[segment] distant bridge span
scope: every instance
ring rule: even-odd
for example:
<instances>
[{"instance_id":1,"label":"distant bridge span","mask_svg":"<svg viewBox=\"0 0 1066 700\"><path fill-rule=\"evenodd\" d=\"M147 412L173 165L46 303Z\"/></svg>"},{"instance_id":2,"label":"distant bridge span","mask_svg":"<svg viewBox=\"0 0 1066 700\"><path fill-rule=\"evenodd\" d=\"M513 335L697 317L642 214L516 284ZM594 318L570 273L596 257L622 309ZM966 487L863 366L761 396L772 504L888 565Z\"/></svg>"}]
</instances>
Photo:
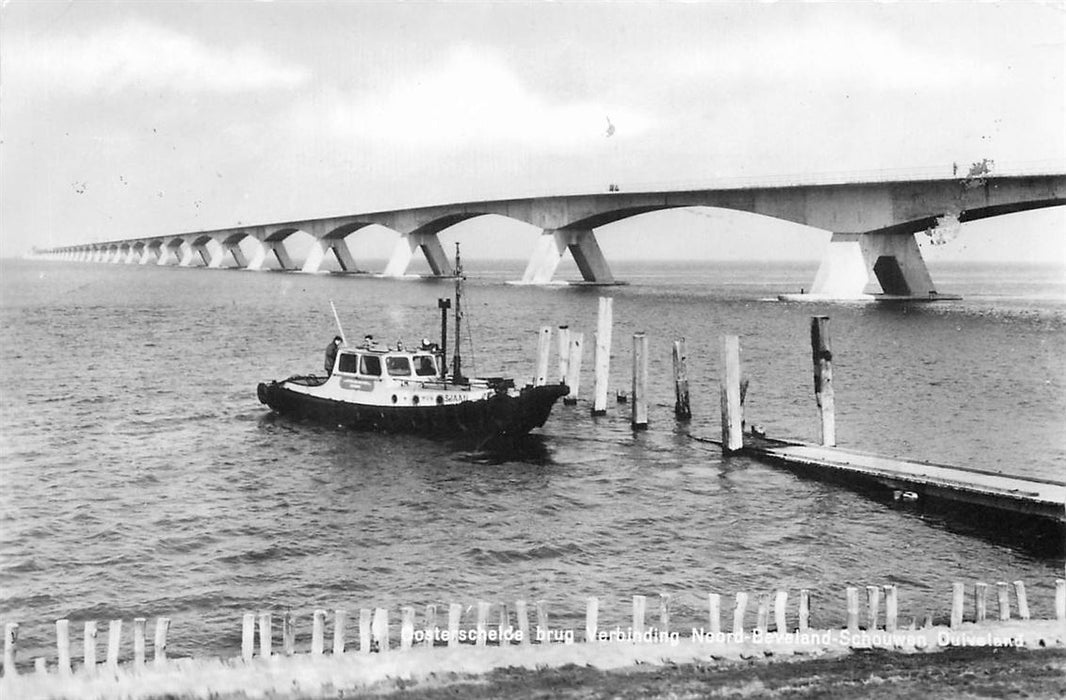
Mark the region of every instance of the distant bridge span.
<instances>
[{"instance_id":1,"label":"distant bridge span","mask_svg":"<svg viewBox=\"0 0 1066 700\"><path fill-rule=\"evenodd\" d=\"M878 286L887 295L935 299L936 291L913 235L918 232L1004 214L1066 204L1066 174L1045 174L743 187L631 193L624 192L534 197L438 205L66 246L44 251L45 255L71 260L190 266L199 259L205 267L220 268L228 256L237 267L260 271L271 254L283 269L297 269L284 242L298 230L313 236L313 245L300 270L315 273L331 250L344 271L355 270L355 261L346 239L374 223L399 232L399 239L383 273L385 277L403 277L415 252L421 250L435 275L450 276L454 272L437 236L441 231L477 216L500 215L532 224L543 230L523 274L523 284L549 284L563 255L569 250L586 282L611 285L617 282L598 244L595 231L611 223L645 213L684 207L711 207L754 213L830 231L834 234L811 289L811 295L826 298L856 298Z\"/></svg>"}]
</instances>

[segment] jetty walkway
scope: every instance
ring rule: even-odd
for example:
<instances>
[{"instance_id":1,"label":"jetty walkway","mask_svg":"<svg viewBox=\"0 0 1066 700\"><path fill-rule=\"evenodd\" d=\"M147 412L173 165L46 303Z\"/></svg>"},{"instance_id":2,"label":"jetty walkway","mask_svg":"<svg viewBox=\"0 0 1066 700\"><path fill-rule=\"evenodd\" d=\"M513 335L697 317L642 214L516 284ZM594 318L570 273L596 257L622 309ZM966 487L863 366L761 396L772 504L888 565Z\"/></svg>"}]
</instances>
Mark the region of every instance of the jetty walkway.
<instances>
[{"instance_id":1,"label":"jetty walkway","mask_svg":"<svg viewBox=\"0 0 1066 700\"><path fill-rule=\"evenodd\" d=\"M1032 477L1009 476L978 469L898 459L834 447L828 447L801 442L754 436L745 442L743 453L777 463L797 471L832 480L879 486L892 491L897 499L915 497L962 503L1040 517L1066 524L1066 483Z\"/></svg>"}]
</instances>

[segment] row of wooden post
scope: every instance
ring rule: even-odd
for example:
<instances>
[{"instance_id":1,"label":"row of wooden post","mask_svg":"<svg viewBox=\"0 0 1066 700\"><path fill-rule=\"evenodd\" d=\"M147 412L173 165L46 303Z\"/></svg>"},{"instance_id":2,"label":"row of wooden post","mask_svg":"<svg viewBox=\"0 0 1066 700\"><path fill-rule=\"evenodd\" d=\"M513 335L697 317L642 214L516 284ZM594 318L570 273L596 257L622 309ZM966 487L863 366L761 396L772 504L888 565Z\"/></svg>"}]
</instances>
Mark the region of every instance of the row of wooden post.
<instances>
[{"instance_id":1,"label":"row of wooden post","mask_svg":"<svg viewBox=\"0 0 1066 700\"><path fill-rule=\"evenodd\" d=\"M743 406L744 399L739 354L739 336L726 334L723 338L720 371L721 382L722 444L727 453L742 450L744 425ZM836 446L834 393L832 379L832 356L828 316L813 316L811 320L811 342L815 397L819 408L822 446ZM606 414L612 326L613 299L600 296L595 351L595 383L592 415L597 416ZM648 381L648 338L644 332L633 334L631 402L631 426L638 431L648 427L647 387ZM575 405L578 399L584 334L571 332L567 325L558 327L559 381L567 384L571 392L563 399L566 405ZM692 418L689 395L686 338L681 338L673 342L672 355L675 392L675 417L684 421ZM546 325L540 329L535 380L536 385L547 385L552 329Z\"/></svg>"},{"instance_id":2,"label":"row of wooden post","mask_svg":"<svg viewBox=\"0 0 1066 700\"><path fill-rule=\"evenodd\" d=\"M508 604L499 605L496 627L491 626L492 603L478 601L472 642L476 646L485 646L491 638L504 647L513 638L520 644L574 641L557 631L552 634L546 600L535 602L536 635L531 636L528 603L520 599L513 606L518 635L514 636ZM865 620L860 602L861 588L846 587L846 628L851 631L883 629L894 633L899 627L897 586L866 586ZM399 650L408 650L415 646L430 648L440 639L449 647L458 647L467 631L460 629L464 606L456 603L448 606L446 635L438 626L438 605L426 605L420 640L416 631L416 608L409 606L401 607ZM772 611L775 632L810 631L811 597L808 589L799 590L795 626L787 625L789 591L781 590L759 593L756 602L754 631L769 632ZM257 631L259 657L268 658L274 655L271 612L243 614L241 658L249 662L256 656ZM389 611L385 608L361 609L358 618L359 652L390 652ZM1024 582L998 582L998 620L1011 620L1010 591L1013 587L1019 619L1031 619ZM63 675L72 673L68 619L56 621L58 671ZM624 638L639 640L646 634L647 596L634 594L632 601L632 623ZM750 594L738 591L734 598L730 633L736 641L745 633ZM14 674L19 624L9 622L5 627L4 674ZM313 612L311 655L324 655L327 611L320 609ZM710 592L707 598L707 634L722 634L722 595ZM85 622L83 668L96 670L97 622ZM340 609L334 611L332 653L338 655L346 651L347 611ZM282 655L291 656L296 654L296 621L290 610L282 615ZM118 670L122 620L110 622L106 669ZM585 641L599 641L599 598L589 597L586 604ZM973 623L988 620L987 583L977 581L973 586ZM952 585L951 629L963 625L966 584L957 582ZM158 667L165 663L169 618L159 617L156 621L154 663ZM672 594L659 594L659 619L655 632L660 639L670 633ZM134 619L134 669L145 666L145 618ZM1066 579L1056 579L1055 619L1066 623ZM46 672L46 659L39 657L34 661L37 672ZM925 617L925 627L932 626L932 616Z\"/></svg>"},{"instance_id":3,"label":"row of wooden post","mask_svg":"<svg viewBox=\"0 0 1066 700\"><path fill-rule=\"evenodd\" d=\"M592 415L599 416L606 413L613 320L613 298L599 297L597 329L595 333L595 382ZM574 332L566 325L558 326L557 344L559 381L567 385L571 391L564 399L564 404L573 405L577 403L580 386L580 368L583 351L584 333ZM635 333L633 337L633 379L631 389L631 424L634 429L646 429L648 424L647 388L648 376L648 339L645 333ZM674 343L673 358L677 398L675 413L679 419L686 420L691 417L688 390L685 342L682 338ZM548 325L540 328L534 385L543 385L549 382L549 363L552 329Z\"/></svg>"},{"instance_id":4,"label":"row of wooden post","mask_svg":"<svg viewBox=\"0 0 1066 700\"><path fill-rule=\"evenodd\" d=\"M72 674L70 632L70 622L66 619L56 620L57 667L59 674ZM109 622L107 653L104 667L111 671L117 671L119 665L123 620L119 619ZM98 621L85 621L83 636L83 669L97 670L97 645ZM6 623L5 628L4 657L4 674L15 674L15 663L19 625L15 623ZM134 618L133 626L134 668L142 668L146 662L146 618ZM167 636L171 619L159 616L156 620L154 643L154 665L161 666L166 660ZM35 660L35 669L43 674L47 669L47 660L38 656Z\"/></svg>"},{"instance_id":5,"label":"row of wooden post","mask_svg":"<svg viewBox=\"0 0 1066 700\"><path fill-rule=\"evenodd\" d=\"M606 411L607 391L610 357L613 299L600 296L597 330L595 334L595 379L593 415L604 415ZM580 371L583 353L584 333L572 332L566 324L558 327L557 343L558 361L558 381L567 385L571 391L564 399L564 404L573 405L577 403L580 387ZM538 386L549 383L549 365L552 330L550 326L540 328L534 384Z\"/></svg>"}]
</instances>

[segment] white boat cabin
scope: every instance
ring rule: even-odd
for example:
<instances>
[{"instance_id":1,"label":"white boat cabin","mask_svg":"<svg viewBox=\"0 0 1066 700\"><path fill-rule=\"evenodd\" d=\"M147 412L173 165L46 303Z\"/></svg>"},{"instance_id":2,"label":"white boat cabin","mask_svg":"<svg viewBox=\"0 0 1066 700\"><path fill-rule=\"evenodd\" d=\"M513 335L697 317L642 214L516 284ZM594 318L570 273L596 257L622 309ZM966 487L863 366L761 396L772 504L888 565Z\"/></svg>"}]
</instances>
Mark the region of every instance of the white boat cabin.
<instances>
[{"instance_id":1,"label":"white boat cabin","mask_svg":"<svg viewBox=\"0 0 1066 700\"><path fill-rule=\"evenodd\" d=\"M496 392L496 385L480 379L465 379L460 384L441 377L441 369L445 359L434 348L409 350L385 348L379 345L357 347L342 346L338 349L333 371L323 383L309 386L295 383L288 386L291 390L325 399L368 405L387 406L423 406L455 404L487 398Z\"/></svg>"}]
</instances>

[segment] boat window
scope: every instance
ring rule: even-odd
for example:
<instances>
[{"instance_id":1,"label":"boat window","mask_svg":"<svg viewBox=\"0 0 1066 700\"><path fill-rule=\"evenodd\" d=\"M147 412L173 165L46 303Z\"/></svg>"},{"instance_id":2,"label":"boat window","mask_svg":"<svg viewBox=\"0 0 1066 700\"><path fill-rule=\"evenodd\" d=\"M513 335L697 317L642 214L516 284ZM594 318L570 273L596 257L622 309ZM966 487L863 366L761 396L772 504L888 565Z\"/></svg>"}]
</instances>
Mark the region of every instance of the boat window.
<instances>
[{"instance_id":1,"label":"boat window","mask_svg":"<svg viewBox=\"0 0 1066 700\"><path fill-rule=\"evenodd\" d=\"M415 373L419 376L434 376L437 372L435 363L433 357L428 355L419 355L415 357Z\"/></svg>"},{"instance_id":2,"label":"boat window","mask_svg":"<svg viewBox=\"0 0 1066 700\"><path fill-rule=\"evenodd\" d=\"M360 358L360 374L371 376L382 376L381 366L380 357L372 355L362 355Z\"/></svg>"},{"instance_id":3,"label":"boat window","mask_svg":"<svg viewBox=\"0 0 1066 700\"><path fill-rule=\"evenodd\" d=\"M342 353L339 358L338 371L356 374L358 365L358 356L355 354Z\"/></svg>"},{"instance_id":4,"label":"boat window","mask_svg":"<svg viewBox=\"0 0 1066 700\"><path fill-rule=\"evenodd\" d=\"M405 356L386 356L386 368L390 376L411 376L411 370L409 358Z\"/></svg>"}]
</instances>

